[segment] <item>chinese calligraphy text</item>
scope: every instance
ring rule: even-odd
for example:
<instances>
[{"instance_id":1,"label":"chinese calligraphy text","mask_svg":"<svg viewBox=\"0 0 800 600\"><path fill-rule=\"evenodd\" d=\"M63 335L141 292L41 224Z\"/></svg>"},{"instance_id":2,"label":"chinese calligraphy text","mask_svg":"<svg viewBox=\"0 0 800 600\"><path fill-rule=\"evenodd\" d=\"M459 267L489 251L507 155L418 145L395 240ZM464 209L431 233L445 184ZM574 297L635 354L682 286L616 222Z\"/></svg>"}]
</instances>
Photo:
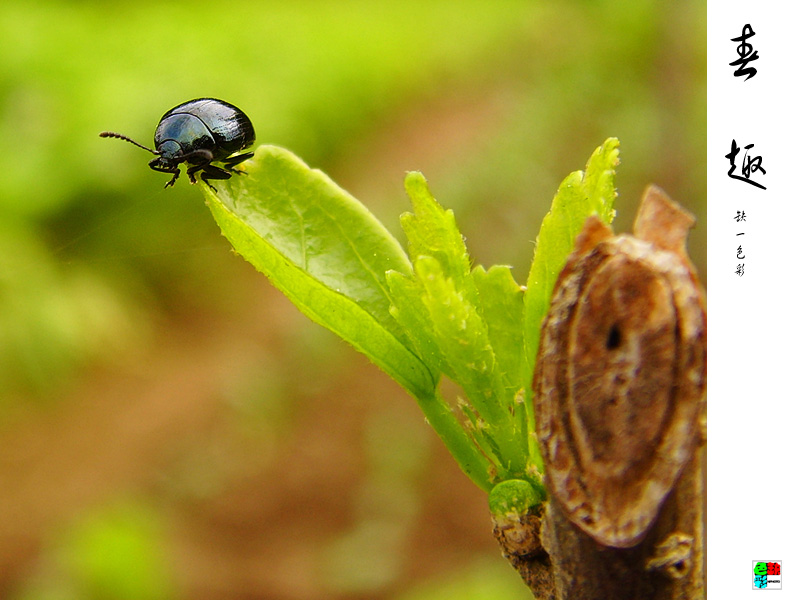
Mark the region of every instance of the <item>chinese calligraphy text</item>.
<instances>
[{"instance_id":1,"label":"chinese calligraphy text","mask_svg":"<svg viewBox=\"0 0 800 600\"><path fill-rule=\"evenodd\" d=\"M741 174L735 174L736 168L736 159L741 149L733 138L730 152L724 156L729 159L730 167L728 171L728 176L733 178L755 186L763 190L767 190L765 186L751 179L751 176L760 171L762 174L766 174L766 170L762 167L762 156L750 157L747 152L754 147L754 143L744 146L745 152L742 159Z\"/></svg>"},{"instance_id":2,"label":"chinese calligraphy text","mask_svg":"<svg viewBox=\"0 0 800 600\"><path fill-rule=\"evenodd\" d=\"M746 75L745 81L756 75L757 69L752 66L746 66L751 62L759 58L758 53L747 40L755 35L755 33L750 24L746 24L743 28L740 36L731 38L731 41L738 42L737 51L739 58L728 64L735 67L734 76L739 77Z\"/></svg>"},{"instance_id":3,"label":"chinese calligraphy text","mask_svg":"<svg viewBox=\"0 0 800 600\"><path fill-rule=\"evenodd\" d=\"M745 256L743 246L739 245L737 249L737 255L736 253L737 260L742 261L737 264L735 272L739 277L742 277L744 273L744 262ZM736 216L734 217L734 221L738 223L742 223L746 222L746 218L745 211L741 210L736 212ZM735 234L738 236L743 236L744 232Z\"/></svg>"}]
</instances>

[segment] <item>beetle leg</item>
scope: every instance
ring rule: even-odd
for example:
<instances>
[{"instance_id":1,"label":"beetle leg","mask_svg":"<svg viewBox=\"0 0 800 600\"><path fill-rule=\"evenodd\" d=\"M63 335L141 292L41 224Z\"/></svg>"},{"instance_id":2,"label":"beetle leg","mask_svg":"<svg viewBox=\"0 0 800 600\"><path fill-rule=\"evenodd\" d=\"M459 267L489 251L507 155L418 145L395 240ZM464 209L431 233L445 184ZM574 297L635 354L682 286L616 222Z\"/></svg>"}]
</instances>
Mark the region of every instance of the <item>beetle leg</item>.
<instances>
[{"instance_id":1,"label":"beetle leg","mask_svg":"<svg viewBox=\"0 0 800 600\"><path fill-rule=\"evenodd\" d=\"M241 170L234 168L234 166L254 156L253 152L243 154L231 157L222 161L225 168L235 173L240 174L246 174L246 171Z\"/></svg>"},{"instance_id":2,"label":"beetle leg","mask_svg":"<svg viewBox=\"0 0 800 600\"><path fill-rule=\"evenodd\" d=\"M208 165L196 165L186 169L191 184L195 184L196 182L195 173L203 168Z\"/></svg>"},{"instance_id":3,"label":"beetle leg","mask_svg":"<svg viewBox=\"0 0 800 600\"><path fill-rule=\"evenodd\" d=\"M209 179L224 180L231 178L231 173L224 168L209 164L203 167L200 177L212 190L217 191L215 187L209 182Z\"/></svg>"},{"instance_id":4,"label":"beetle leg","mask_svg":"<svg viewBox=\"0 0 800 600\"><path fill-rule=\"evenodd\" d=\"M213 155L208 149L200 149L181 156L181 161L187 161L187 174L192 184L196 183L195 173L200 170L206 168L209 163L213 160Z\"/></svg>"},{"instance_id":5,"label":"beetle leg","mask_svg":"<svg viewBox=\"0 0 800 600\"><path fill-rule=\"evenodd\" d=\"M168 167L157 163L157 159L156 159L150 163L150 168L158 172L171 173L173 174L172 178L165 184L165 188L172 186L178 178L180 173L180 169L177 166L173 167Z\"/></svg>"},{"instance_id":6,"label":"beetle leg","mask_svg":"<svg viewBox=\"0 0 800 600\"><path fill-rule=\"evenodd\" d=\"M218 179L222 180L231 178L231 173L227 170L223 168L213 165L205 165L202 170L201 177L205 182L208 179Z\"/></svg>"},{"instance_id":7,"label":"beetle leg","mask_svg":"<svg viewBox=\"0 0 800 600\"><path fill-rule=\"evenodd\" d=\"M173 175L171 179L164 185L165 189L174 185L175 182L178 178L180 174L180 171L177 167L174 171L168 171L173 173Z\"/></svg>"},{"instance_id":8,"label":"beetle leg","mask_svg":"<svg viewBox=\"0 0 800 600\"><path fill-rule=\"evenodd\" d=\"M226 168L230 169L234 166L254 156L254 152L249 152L251 153L242 154L225 159L222 161Z\"/></svg>"}]
</instances>

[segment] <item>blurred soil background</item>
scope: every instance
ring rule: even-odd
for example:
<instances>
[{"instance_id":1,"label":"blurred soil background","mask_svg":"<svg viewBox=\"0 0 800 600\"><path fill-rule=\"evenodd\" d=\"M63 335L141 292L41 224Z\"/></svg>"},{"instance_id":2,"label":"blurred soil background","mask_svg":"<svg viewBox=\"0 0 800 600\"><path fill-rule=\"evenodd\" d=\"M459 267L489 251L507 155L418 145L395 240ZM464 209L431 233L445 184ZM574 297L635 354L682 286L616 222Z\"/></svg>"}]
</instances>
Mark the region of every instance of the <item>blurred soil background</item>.
<instances>
[{"instance_id":1,"label":"blurred soil background","mask_svg":"<svg viewBox=\"0 0 800 600\"><path fill-rule=\"evenodd\" d=\"M530 597L493 540L485 496L459 471L406 392L351 348L305 318L257 272L232 252L185 174L169 191L162 188L168 177L147 169L148 154L128 144L96 137L103 129L121 132L148 146L160 115L185 100L205 96L222 98L242 108L254 122L259 142L283 145L325 172L369 207L402 240L398 216L410 208L402 190L406 170L421 169L441 204L453 209L476 265L510 264L524 283L539 225L561 180L609 136L621 138L617 231L629 231L642 190L654 181L699 217L689 248L704 279L706 183L705 3L626 0L543 2L468 0L213 3L207 0L110 3L6 0L0 10L0 153L5 161L0 189L0 598L16 600L189 599L486 600Z\"/></svg>"}]
</instances>

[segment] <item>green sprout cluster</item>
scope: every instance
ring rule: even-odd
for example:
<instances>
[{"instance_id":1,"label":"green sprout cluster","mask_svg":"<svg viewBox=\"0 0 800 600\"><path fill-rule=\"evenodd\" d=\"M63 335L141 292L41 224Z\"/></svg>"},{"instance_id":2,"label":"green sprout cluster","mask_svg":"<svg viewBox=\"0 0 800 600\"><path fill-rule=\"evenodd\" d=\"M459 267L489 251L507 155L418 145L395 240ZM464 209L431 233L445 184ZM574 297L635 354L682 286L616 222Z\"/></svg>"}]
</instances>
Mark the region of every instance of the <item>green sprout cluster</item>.
<instances>
[{"instance_id":1,"label":"green sprout cluster","mask_svg":"<svg viewBox=\"0 0 800 600\"><path fill-rule=\"evenodd\" d=\"M543 492L541 456L535 438L531 394L531 381L538 347L540 326L549 304L554 283L587 216L597 214L607 223L614 217L615 169L618 162L618 141L611 137L591 155L585 170L572 173L561 184L538 233L533 262L524 288L514 280L509 266L474 267L452 211L444 209L433 196L421 172L407 173L405 187L414 211L400 216L407 239L407 252L367 208L318 170L311 169L286 149L260 145L253 160L243 164L248 174L219 184L217 193L204 186L207 202L222 231L236 251L263 273L308 317L331 330L368 357L415 397L425 416L463 470L482 489L488 491L501 482L514 479L530 482L539 498ZM444 376L459 386L462 396L449 402L440 390Z\"/></svg>"}]
</instances>

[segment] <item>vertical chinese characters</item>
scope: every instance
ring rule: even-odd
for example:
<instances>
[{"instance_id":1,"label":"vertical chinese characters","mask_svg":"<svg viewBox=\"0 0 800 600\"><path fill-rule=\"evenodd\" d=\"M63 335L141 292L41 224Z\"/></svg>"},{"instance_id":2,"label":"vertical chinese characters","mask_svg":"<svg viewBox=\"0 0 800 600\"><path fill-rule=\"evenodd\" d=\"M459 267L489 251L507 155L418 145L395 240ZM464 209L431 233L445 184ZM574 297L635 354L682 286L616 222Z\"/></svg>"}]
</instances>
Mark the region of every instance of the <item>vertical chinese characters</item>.
<instances>
[{"instance_id":1,"label":"vertical chinese characters","mask_svg":"<svg viewBox=\"0 0 800 600\"><path fill-rule=\"evenodd\" d=\"M737 253L736 258L740 261L737 265L735 271L738 276L743 276L744 272L744 262L745 255L742 243L737 247ZM742 223L746 222L746 216L745 211L741 210L736 212L734 219L736 223ZM737 236L741 236L745 235L744 231L736 234Z\"/></svg>"},{"instance_id":2,"label":"vertical chinese characters","mask_svg":"<svg viewBox=\"0 0 800 600\"><path fill-rule=\"evenodd\" d=\"M729 178L746 183L762 190L766 190L766 186L758 180L761 175L766 175L762 156L751 152L756 144L752 143L746 144L742 148L733 137L729 152L724 156L728 161L728 169L727 174ZM750 64L760 57L753 45L749 40L755 36L755 31L748 22L742 27L740 35L730 39L737 43L736 50L738 58L728 64L736 68L733 74L735 78L744 77L746 82L757 74L757 69ZM736 263L735 274L741 278L744 274L746 253L744 244L742 240L738 240L735 250ZM734 219L740 226L736 236L744 236L746 217L744 210L737 210Z\"/></svg>"}]
</instances>

